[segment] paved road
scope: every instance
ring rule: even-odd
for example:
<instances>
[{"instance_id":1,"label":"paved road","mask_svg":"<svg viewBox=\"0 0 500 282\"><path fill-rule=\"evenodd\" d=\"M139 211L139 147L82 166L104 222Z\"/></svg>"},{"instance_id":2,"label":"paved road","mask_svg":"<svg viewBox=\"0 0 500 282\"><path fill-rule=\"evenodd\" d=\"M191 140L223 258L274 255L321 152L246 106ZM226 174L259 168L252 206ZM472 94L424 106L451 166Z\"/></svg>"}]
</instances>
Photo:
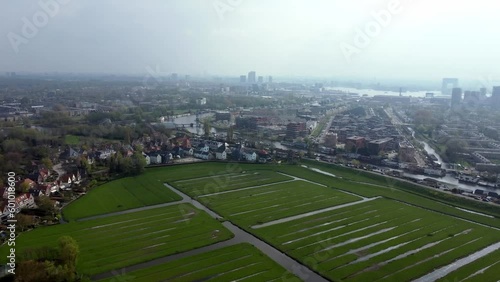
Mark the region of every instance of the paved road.
<instances>
[{"instance_id":1,"label":"paved road","mask_svg":"<svg viewBox=\"0 0 500 282\"><path fill-rule=\"evenodd\" d=\"M58 174L58 178L66 173L66 172L62 167L62 163L59 163L53 166L53 170Z\"/></svg>"}]
</instances>

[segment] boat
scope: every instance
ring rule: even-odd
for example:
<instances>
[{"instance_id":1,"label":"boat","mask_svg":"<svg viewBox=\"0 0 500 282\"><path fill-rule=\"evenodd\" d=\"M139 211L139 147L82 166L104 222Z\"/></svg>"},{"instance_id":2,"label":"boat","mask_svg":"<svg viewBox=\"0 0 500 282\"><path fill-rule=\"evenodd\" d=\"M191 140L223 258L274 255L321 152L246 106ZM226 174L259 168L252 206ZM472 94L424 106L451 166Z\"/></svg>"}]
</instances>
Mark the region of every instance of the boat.
<instances>
[{"instance_id":1,"label":"boat","mask_svg":"<svg viewBox=\"0 0 500 282\"><path fill-rule=\"evenodd\" d=\"M464 183L473 184L477 184L479 181L480 180L479 177L469 175L461 174L458 177L458 181Z\"/></svg>"}]
</instances>

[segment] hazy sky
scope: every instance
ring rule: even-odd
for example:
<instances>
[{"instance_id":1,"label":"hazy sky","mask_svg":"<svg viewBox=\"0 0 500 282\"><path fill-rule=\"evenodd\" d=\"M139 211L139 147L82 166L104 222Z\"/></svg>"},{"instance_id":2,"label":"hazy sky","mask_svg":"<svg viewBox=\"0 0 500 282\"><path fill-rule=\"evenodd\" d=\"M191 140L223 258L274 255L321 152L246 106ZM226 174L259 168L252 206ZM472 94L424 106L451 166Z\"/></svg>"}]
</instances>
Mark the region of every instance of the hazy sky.
<instances>
[{"instance_id":1,"label":"hazy sky","mask_svg":"<svg viewBox=\"0 0 500 282\"><path fill-rule=\"evenodd\" d=\"M352 76L371 78L392 78L439 79L443 77L454 77L476 79L499 79L500 73L499 2L488 0L463 1L399 0L349 1L341 0L67 0L0 0L0 71L70 72L147 73L147 67L166 73L174 72L196 74L206 73L238 76L254 69L258 75L272 75L319 76L323 77ZM373 13L392 10L391 19L383 17L383 26L375 24ZM355 43L356 29L364 30L368 27L373 32L362 42ZM40 3L51 3L49 10L56 10L48 16ZM36 32L25 27L31 24L35 25ZM23 22L24 17L30 24Z\"/></svg>"}]
</instances>

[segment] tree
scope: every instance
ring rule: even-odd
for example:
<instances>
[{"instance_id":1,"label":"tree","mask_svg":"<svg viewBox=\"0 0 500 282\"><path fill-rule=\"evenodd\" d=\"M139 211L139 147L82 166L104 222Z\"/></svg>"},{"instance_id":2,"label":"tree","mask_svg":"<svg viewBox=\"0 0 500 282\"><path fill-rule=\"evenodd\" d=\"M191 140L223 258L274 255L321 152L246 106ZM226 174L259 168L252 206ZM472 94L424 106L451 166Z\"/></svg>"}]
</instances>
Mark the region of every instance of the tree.
<instances>
[{"instance_id":1,"label":"tree","mask_svg":"<svg viewBox=\"0 0 500 282\"><path fill-rule=\"evenodd\" d=\"M78 166L81 168L85 169L86 172L89 172L91 169L91 163L90 165L86 157L80 157L78 161Z\"/></svg>"},{"instance_id":2,"label":"tree","mask_svg":"<svg viewBox=\"0 0 500 282\"><path fill-rule=\"evenodd\" d=\"M41 162L47 169L52 170L53 166L53 164L50 158L46 157L42 159Z\"/></svg>"},{"instance_id":3,"label":"tree","mask_svg":"<svg viewBox=\"0 0 500 282\"><path fill-rule=\"evenodd\" d=\"M48 247L42 247L34 249L26 249L19 258L19 262L17 266L15 281L24 282L30 281L37 282L60 282L79 281L76 276L76 266L79 254L79 247L76 241L71 236L63 236L58 239L58 248Z\"/></svg>"},{"instance_id":4,"label":"tree","mask_svg":"<svg viewBox=\"0 0 500 282\"><path fill-rule=\"evenodd\" d=\"M22 182L19 186L17 190L21 193L25 193L29 192L30 187L31 187L29 183L27 182Z\"/></svg>"},{"instance_id":5,"label":"tree","mask_svg":"<svg viewBox=\"0 0 500 282\"><path fill-rule=\"evenodd\" d=\"M59 245L60 259L62 264L67 265L70 269L75 270L79 253L79 248L78 244L72 237L68 236L63 236L59 238Z\"/></svg>"},{"instance_id":6,"label":"tree","mask_svg":"<svg viewBox=\"0 0 500 282\"><path fill-rule=\"evenodd\" d=\"M53 281L53 277L49 276L46 270L46 262L40 262L33 260L29 260L27 261L23 261L18 264L16 268L16 276L14 281L24 282L29 281L49 282Z\"/></svg>"},{"instance_id":7,"label":"tree","mask_svg":"<svg viewBox=\"0 0 500 282\"><path fill-rule=\"evenodd\" d=\"M21 229L21 231L24 231L29 228L29 227L34 225L34 221L33 216L21 214L21 213L16 215L17 225L17 227Z\"/></svg>"},{"instance_id":8,"label":"tree","mask_svg":"<svg viewBox=\"0 0 500 282\"><path fill-rule=\"evenodd\" d=\"M131 168L131 174L134 175L138 175L144 172L146 164L146 160L144 156L143 157L140 151L135 151L131 158L132 163Z\"/></svg>"},{"instance_id":9,"label":"tree","mask_svg":"<svg viewBox=\"0 0 500 282\"><path fill-rule=\"evenodd\" d=\"M230 126L227 131L227 142L232 142L233 140L234 130L233 126Z\"/></svg>"},{"instance_id":10,"label":"tree","mask_svg":"<svg viewBox=\"0 0 500 282\"><path fill-rule=\"evenodd\" d=\"M28 147L26 143L26 142L16 139L8 139L2 142L2 147L5 153L6 152L21 152L23 149Z\"/></svg>"},{"instance_id":11,"label":"tree","mask_svg":"<svg viewBox=\"0 0 500 282\"><path fill-rule=\"evenodd\" d=\"M51 215L55 214L56 210L53 203L51 199L47 196L41 195L43 196L40 196L35 199L36 204L41 211L42 211L47 215Z\"/></svg>"},{"instance_id":12,"label":"tree","mask_svg":"<svg viewBox=\"0 0 500 282\"><path fill-rule=\"evenodd\" d=\"M210 135L211 130L212 128L209 120L207 119L206 118L203 122L203 126L204 132L205 137L209 137Z\"/></svg>"}]
</instances>

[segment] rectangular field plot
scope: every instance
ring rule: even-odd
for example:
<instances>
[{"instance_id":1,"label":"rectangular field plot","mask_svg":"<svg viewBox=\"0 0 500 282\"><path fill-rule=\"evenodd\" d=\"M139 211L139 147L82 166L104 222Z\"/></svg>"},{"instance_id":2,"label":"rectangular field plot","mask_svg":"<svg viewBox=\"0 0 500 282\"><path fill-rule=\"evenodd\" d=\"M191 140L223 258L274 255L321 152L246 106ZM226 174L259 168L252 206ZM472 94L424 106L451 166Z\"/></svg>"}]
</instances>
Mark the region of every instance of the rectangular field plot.
<instances>
[{"instance_id":1,"label":"rectangular field plot","mask_svg":"<svg viewBox=\"0 0 500 282\"><path fill-rule=\"evenodd\" d=\"M25 249L43 246L56 246L59 236L68 235L74 238L79 244L80 252L77 269L86 274L94 274L142 262L226 240L232 237L232 233L223 227L221 223L212 218L206 213L188 204L182 204L173 206L143 211L132 214L121 215L81 222L76 222L43 228L39 228L30 232L24 233L17 239L17 253L20 254ZM8 247L4 244L0 253L5 260Z\"/></svg>"},{"instance_id":2,"label":"rectangular field plot","mask_svg":"<svg viewBox=\"0 0 500 282\"><path fill-rule=\"evenodd\" d=\"M271 171L244 171L242 172L223 175L217 175L173 182L172 185L183 192L193 197L243 188L290 180L293 178Z\"/></svg>"},{"instance_id":3,"label":"rectangular field plot","mask_svg":"<svg viewBox=\"0 0 500 282\"><path fill-rule=\"evenodd\" d=\"M338 281L408 281L422 276L441 266L445 266L460 258L464 257L499 241L500 233L496 230L386 199L379 199L344 208L254 230L256 234L264 238L278 248L329 278ZM485 267L492 263L488 262L480 266Z\"/></svg>"},{"instance_id":4,"label":"rectangular field plot","mask_svg":"<svg viewBox=\"0 0 500 282\"><path fill-rule=\"evenodd\" d=\"M140 282L165 281L253 281L301 281L299 279L266 256L253 246L249 244L239 244L233 246L227 247L180 259L152 267L129 273L126 275L131 280ZM115 281L116 277L105 281Z\"/></svg>"},{"instance_id":5,"label":"rectangular field plot","mask_svg":"<svg viewBox=\"0 0 500 282\"><path fill-rule=\"evenodd\" d=\"M287 217L355 201L360 200L360 198L341 192L304 181L292 181L285 183L277 184L251 189L236 191L198 198L199 201L218 212L220 214L245 226L250 226L267 222Z\"/></svg>"},{"instance_id":6,"label":"rectangular field plot","mask_svg":"<svg viewBox=\"0 0 500 282\"><path fill-rule=\"evenodd\" d=\"M63 211L65 219L69 221L87 217L151 205L159 204L181 200L181 197L166 187L156 179L150 177L146 174L135 177L129 177L109 182L92 190L86 195L67 206Z\"/></svg>"}]
</instances>

